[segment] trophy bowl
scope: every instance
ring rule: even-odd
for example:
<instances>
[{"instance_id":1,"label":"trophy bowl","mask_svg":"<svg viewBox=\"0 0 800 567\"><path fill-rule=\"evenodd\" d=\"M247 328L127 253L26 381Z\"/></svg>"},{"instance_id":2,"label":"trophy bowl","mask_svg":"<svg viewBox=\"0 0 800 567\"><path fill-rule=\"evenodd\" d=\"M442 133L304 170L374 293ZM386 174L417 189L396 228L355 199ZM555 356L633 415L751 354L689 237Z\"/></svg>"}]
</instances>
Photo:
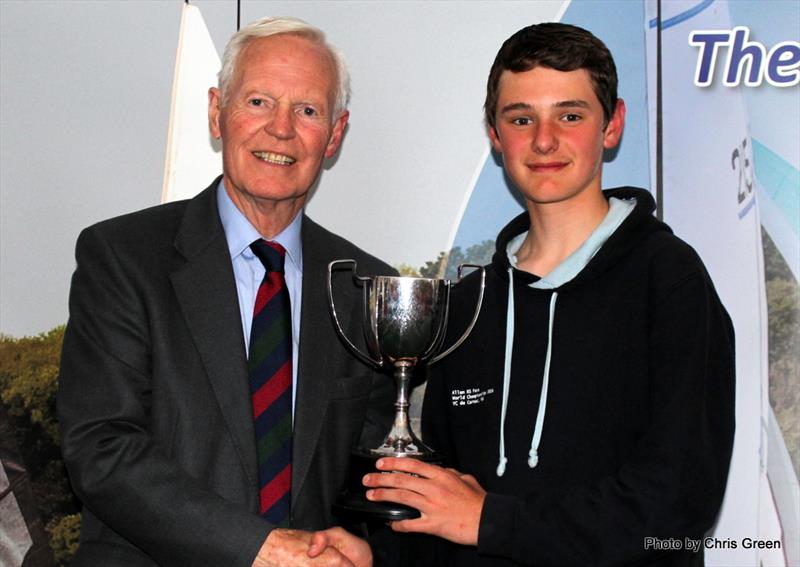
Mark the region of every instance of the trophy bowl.
<instances>
[{"instance_id":1,"label":"trophy bowl","mask_svg":"<svg viewBox=\"0 0 800 567\"><path fill-rule=\"evenodd\" d=\"M381 457L409 457L440 465L443 457L419 440L410 426L409 415L411 379L416 366L433 364L458 348L469 335L479 316L485 283L485 269L479 265L463 264L458 267L458 281L453 283L446 279L382 276L362 277L357 275L355 259L332 261L328 267L328 299L335 328L349 349L362 361L375 368L392 371L397 391L394 422L380 446L375 448L358 447L351 455L347 485L333 506L333 511L337 516L355 519L399 520L419 517L419 512L407 506L385 502L373 502L366 499L365 490L361 483L364 474L375 471L375 461ZM363 316L362 325L369 354L362 352L345 334L339 322L332 293L332 273L336 267L349 264L355 281L363 286ZM462 270L466 267L478 269L481 273L481 285L476 307L472 320L461 337L447 349L442 349L447 326L450 288L462 280Z\"/></svg>"}]
</instances>

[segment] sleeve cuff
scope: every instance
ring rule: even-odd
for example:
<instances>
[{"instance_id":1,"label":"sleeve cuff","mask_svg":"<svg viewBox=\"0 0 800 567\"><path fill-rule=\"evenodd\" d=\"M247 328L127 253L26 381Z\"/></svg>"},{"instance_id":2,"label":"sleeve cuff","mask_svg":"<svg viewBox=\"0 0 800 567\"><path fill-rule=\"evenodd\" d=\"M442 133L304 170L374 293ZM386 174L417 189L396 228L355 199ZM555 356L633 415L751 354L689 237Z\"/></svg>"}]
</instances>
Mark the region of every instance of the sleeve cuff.
<instances>
[{"instance_id":1,"label":"sleeve cuff","mask_svg":"<svg viewBox=\"0 0 800 567\"><path fill-rule=\"evenodd\" d=\"M477 551L479 555L488 555L506 557L511 557L512 543L514 536L514 528L516 521L518 499L512 496L487 493L481 514L479 526Z\"/></svg>"}]
</instances>

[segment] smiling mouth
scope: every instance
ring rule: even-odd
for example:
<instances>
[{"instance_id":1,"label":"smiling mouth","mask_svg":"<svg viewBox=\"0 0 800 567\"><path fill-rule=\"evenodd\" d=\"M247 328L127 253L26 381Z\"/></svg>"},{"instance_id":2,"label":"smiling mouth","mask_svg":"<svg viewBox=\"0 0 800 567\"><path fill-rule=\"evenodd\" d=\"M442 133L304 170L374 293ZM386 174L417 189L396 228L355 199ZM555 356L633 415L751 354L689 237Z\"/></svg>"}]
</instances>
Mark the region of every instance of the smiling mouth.
<instances>
[{"instance_id":1,"label":"smiling mouth","mask_svg":"<svg viewBox=\"0 0 800 567\"><path fill-rule=\"evenodd\" d=\"M286 166L291 165L296 162L296 159L290 156L271 152L262 152L256 151L251 154L267 163Z\"/></svg>"},{"instance_id":2,"label":"smiling mouth","mask_svg":"<svg viewBox=\"0 0 800 567\"><path fill-rule=\"evenodd\" d=\"M551 163L541 163L531 164L528 166L531 170L536 171L542 172L557 171L561 169L568 164L564 162L553 162Z\"/></svg>"}]
</instances>

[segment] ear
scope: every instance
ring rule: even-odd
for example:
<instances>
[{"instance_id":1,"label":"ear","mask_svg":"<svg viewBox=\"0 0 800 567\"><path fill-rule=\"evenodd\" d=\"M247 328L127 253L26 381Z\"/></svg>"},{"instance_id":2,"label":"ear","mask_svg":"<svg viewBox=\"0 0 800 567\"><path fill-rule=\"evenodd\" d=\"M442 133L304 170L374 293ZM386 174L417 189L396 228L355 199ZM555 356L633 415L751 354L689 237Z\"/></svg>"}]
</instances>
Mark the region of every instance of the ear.
<instances>
[{"instance_id":1,"label":"ear","mask_svg":"<svg viewBox=\"0 0 800 567\"><path fill-rule=\"evenodd\" d=\"M329 158L336 154L341 144L346 126L349 119L349 111L344 111L336 120L333 126L333 129L324 154L325 158Z\"/></svg>"},{"instance_id":2,"label":"ear","mask_svg":"<svg viewBox=\"0 0 800 567\"><path fill-rule=\"evenodd\" d=\"M618 99L614 112L605 129L604 134L603 147L607 149L615 148L621 139L624 127L626 108L624 100Z\"/></svg>"},{"instance_id":3,"label":"ear","mask_svg":"<svg viewBox=\"0 0 800 567\"><path fill-rule=\"evenodd\" d=\"M208 115L209 129L211 134L214 139L221 139L221 131L219 123L221 108L221 94L218 88L211 87L208 92Z\"/></svg>"},{"instance_id":4,"label":"ear","mask_svg":"<svg viewBox=\"0 0 800 567\"><path fill-rule=\"evenodd\" d=\"M496 129L494 126L488 126L488 133L490 141L495 152L502 154L502 144Z\"/></svg>"}]
</instances>

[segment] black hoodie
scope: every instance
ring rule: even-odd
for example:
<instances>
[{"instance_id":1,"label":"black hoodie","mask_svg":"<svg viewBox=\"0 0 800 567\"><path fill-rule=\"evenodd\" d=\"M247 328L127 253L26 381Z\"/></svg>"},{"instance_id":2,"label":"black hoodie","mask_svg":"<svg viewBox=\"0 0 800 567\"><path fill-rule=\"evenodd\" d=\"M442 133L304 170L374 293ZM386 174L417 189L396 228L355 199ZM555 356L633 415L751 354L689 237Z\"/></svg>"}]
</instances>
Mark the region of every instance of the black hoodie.
<instances>
[{"instance_id":1,"label":"black hoodie","mask_svg":"<svg viewBox=\"0 0 800 567\"><path fill-rule=\"evenodd\" d=\"M476 326L464 345L431 369L422 415L424 440L446 455L448 465L475 476L488 493L481 515L478 548L449 545L436 563L465 567L471 565L701 565L703 555L688 552L686 538L698 541L713 524L724 495L734 433L734 338L731 322L698 255L652 215L654 203L648 191L620 188L604 192L605 196L635 202L634 208L574 277L549 289L531 288L540 279L510 266L507 243L530 228L527 212L514 219L500 234L492 264L487 268L485 300ZM448 345L466 326L474 310L480 278L473 274L452 290ZM513 282L513 346L508 384L504 387L506 342L510 274ZM504 389L508 396L502 439L507 465L499 468ZM538 461L529 458L537 417L539 424ZM543 391L543 376L550 376Z\"/></svg>"}]
</instances>

